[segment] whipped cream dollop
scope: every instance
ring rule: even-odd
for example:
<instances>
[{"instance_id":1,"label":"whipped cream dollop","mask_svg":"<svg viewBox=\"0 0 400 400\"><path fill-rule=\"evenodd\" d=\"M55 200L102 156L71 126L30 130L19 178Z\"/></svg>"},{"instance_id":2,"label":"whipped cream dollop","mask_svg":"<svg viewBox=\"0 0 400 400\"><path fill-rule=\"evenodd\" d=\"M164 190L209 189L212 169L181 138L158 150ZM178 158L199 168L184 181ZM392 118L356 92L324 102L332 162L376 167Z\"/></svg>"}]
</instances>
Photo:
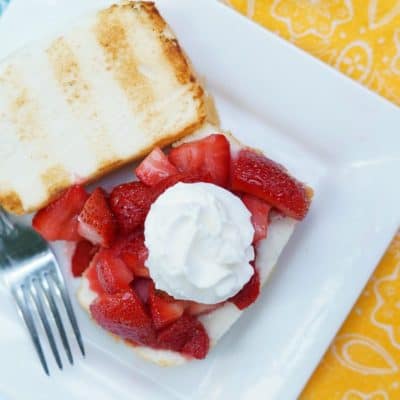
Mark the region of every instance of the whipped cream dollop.
<instances>
[{"instance_id":1,"label":"whipped cream dollop","mask_svg":"<svg viewBox=\"0 0 400 400\"><path fill-rule=\"evenodd\" d=\"M175 298L194 301L207 304L214 304L225 300L236 294L249 280L254 272L250 263L254 258L254 250L252 244L254 229L251 222L251 214L240 199L228 191L215 185L207 183L177 183L162 194L152 205L145 222L145 241L149 254L146 264L157 289L163 290Z\"/></svg>"}]
</instances>

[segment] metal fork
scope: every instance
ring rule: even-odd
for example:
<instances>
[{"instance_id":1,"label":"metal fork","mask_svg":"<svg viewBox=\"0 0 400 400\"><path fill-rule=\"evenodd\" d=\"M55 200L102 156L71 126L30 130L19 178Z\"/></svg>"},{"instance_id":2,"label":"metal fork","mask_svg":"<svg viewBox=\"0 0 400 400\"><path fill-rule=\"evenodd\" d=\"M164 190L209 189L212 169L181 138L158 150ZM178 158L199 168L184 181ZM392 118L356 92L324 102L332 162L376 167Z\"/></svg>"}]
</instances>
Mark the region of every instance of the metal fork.
<instances>
[{"instance_id":1,"label":"metal fork","mask_svg":"<svg viewBox=\"0 0 400 400\"><path fill-rule=\"evenodd\" d=\"M85 352L81 335L64 280L57 261L52 251L45 240L31 228L18 223L12 222L5 212L0 207L0 274L9 288L16 302L20 314L27 328L42 366L46 374L50 375L48 365L44 354L38 329L42 326L56 362L59 368L63 368L62 362L53 331L56 327L69 362L73 364L73 357L62 318L62 314L67 315L82 355L84 356ZM63 314L62 310L62 304L65 309Z\"/></svg>"}]
</instances>

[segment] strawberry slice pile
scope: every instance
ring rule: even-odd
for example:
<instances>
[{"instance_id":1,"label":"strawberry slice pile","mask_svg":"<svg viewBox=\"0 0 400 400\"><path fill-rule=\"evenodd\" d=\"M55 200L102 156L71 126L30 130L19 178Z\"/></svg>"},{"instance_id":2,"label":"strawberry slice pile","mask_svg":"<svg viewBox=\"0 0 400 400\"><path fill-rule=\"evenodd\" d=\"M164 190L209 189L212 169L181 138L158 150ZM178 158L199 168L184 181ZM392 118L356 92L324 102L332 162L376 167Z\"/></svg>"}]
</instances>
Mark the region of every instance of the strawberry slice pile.
<instances>
[{"instance_id":1,"label":"strawberry slice pile","mask_svg":"<svg viewBox=\"0 0 400 400\"><path fill-rule=\"evenodd\" d=\"M50 204L38 212L33 219L33 226L47 241L64 240L77 242L71 262L73 276L84 276L89 282L90 289L99 295L90 306L91 315L103 328L134 344L176 351L188 357L201 359L205 357L209 349L209 337L198 316L212 312L224 303L210 305L175 299L164 292L157 290L146 266L148 254L144 238L144 222L152 204L165 190L179 182L191 183L206 182L221 186L240 197L251 214L251 221L254 227L253 245L267 236L270 209L275 208L285 215L298 219L303 219L308 210L310 201L305 186L291 177L283 167L260 154L247 148L242 149L235 158L231 159L229 140L222 134L213 134L203 139L183 144L172 149L168 155L159 148L154 149L135 170L138 180L118 185L109 194L99 187L89 194L79 185L69 188ZM234 296L229 300L241 310L252 304L258 297L260 290L259 274L253 262L254 273L249 282Z\"/></svg>"}]
</instances>

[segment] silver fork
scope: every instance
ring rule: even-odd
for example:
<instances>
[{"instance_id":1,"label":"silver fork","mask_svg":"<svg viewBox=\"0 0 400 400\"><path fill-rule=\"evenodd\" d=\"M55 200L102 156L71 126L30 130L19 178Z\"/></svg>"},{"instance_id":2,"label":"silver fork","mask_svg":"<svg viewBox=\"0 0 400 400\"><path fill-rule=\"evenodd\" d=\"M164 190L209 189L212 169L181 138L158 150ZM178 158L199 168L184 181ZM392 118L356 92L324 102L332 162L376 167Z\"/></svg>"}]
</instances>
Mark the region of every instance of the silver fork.
<instances>
[{"instance_id":1,"label":"silver fork","mask_svg":"<svg viewBox=\"0 0 400 400\"><path fill-rule=\"evenodd\" d=\"M52 251L45 240L31 228L11 221L0 207L0 271L16 302L20 314L28 330L39 359L46 374L50 375L48 366L41 343L38 327L41 323L58 367L63 368L62 362L55 338L54 331L56 327L70 364L74 362L65 327L62 318L63 313L59 306L63 304L77 342L83 357L85 352L81 335L64 280L57 261Z\"/></svg>"}]
</instances>

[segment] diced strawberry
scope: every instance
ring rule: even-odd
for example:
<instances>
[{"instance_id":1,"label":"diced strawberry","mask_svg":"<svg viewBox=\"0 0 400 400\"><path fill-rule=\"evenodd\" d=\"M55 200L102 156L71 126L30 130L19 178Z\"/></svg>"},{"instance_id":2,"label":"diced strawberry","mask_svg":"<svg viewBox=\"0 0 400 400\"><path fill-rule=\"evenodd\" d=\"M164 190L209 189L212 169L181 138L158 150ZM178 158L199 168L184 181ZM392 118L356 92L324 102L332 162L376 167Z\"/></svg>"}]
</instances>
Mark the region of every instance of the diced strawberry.
<instances>
[{"instance_id":1,"label":"diced strawberry","mask_svg":"<svg viewBox=\"0 0 400 400\"><path fill-rule=\"evenodd\" d=\"M243 202L251 213L251 220L255 231L253 241L255 243L260 240L266 238L267 234L268 222L268 218L271 206L264 201L256 197L251 195L246 194L241 197Z\"/></svg>"},{"instance_id":2,"label":"diced strawberry","mask_svg":"<svg viewBox=\"0 0 400 400\"><path fill-rule=\"evenodd\" d=\"M116 257L112 250L106 249L102 249L98 254L96 258L96 264L98 279L105 292L109 294L114 294L114 293L128 290L130 282L134 279L134 274L125 264L121 259Z\"/></svg>"},{"instance_id":3,"label":"diced strawberry","mask_svg":"<svg viewBox=\"0 0 400 400\"><path fill-rule=\"evenodd\" d=\"M110 205L120 228L123 233L128 233L133 231L138 228L143 227L144 222L153 200L153 196L152 189L140 182L132 182L130 183L122 184L113 189L110 196Z\"/></svg>"},{"instance_id":4,"label":"diced strawberry","mask_svg":"<svg viewBox=\"0 0 400 400\"><path fill-rule=\"evenodd\" d=\"M96 299L90 306L91 315L97 322L101 326L105 329L125 339L134 341L139 344L154 346L156 345L156 336L151 319L147 314L140 299L134 291L130 289L128 291L109 295L103 295Z\"/></svg>"},{"instance_id":5,"label":"diced strawberry","mask_svg":"<svg viewBox=\"0 0 400 400\"><path fill-rule=\"evenodd\" d=\"M308 211L310 203L304 185L288 174L284 168L280 165L260 154L248 149L244 149L240 151L237 159L233 162L232 181L232 189L251 194L265 201L279 210L288 216L300 220L304 218Z\"/></svg>"},{"instance_id":6,"label":"diced strawberry","mask_svg":"<svg viewBox=\"0 0 400 400\"><path fill-rule=\"evenodd\" d=\"M174 299L166 294L156 290L150 291L149 303L153 321L156 329L160 329L168 325L182 316L184 312L185 307L185 303Z\"/></svg>"},{"instance_id":7,"label":"diced strawberry","mask_svg":"<svg viewBox=\"0 0 400 400\"><path fill-rule=\"evenodd\" d=\"M71 262L72 273L74 277L78 277L82 275L82 273L86 270L90 263L92 259L98 250L98 247L93 245L93 244L86 240L81 240L83 241L78 242L75 249Z\"/></svg>"},{"instance_id":8,"label":"diced strawberry","mask_svg":"<svg viewBox=\"0 0 400 400\"><path fill-rule=\"evenodd\" d=\"M152 186L158 183L169 176L174 175L178 172L176 168L168 159L161 149L157 147L144 159L136 169L135 172L139 180L147 185Z\"/></svg>"},{"instance_id":9,"label":"diced strawberry","mask_svg":"<svg viewBox=\"0 0 400 400\"><path fill-rule=\"evenodd\" d=\"M109 207L105 192L101 188L97 188L90 196L86 202L78 218L79 222L78 230L80 235L96 245L100 245L104 247L109 247L115 239L117 228L117 224L114 216Z\"/></svg>"},{"instance_id":10,"label":"diced strawberry","mask_svg":"<svg viewBox=\"0 0 400 400\"><path fill-rule=\"evenodd\" d=\"M181 352L191 357L202 359L207 355L209 348L209 338L203 324L195 318L184 314L183 316L161 331L158 336L158 341L160 348L169 349L174 351Z\"/></svg>"},{"instance_id":11,"label":"diced strawberry","mask_svg":"<svg viewBox=\"0 0 400 400\"><path fill-rule=\"evenodd\" d=\"M199 325L199 326L195 328L190 339L185 344L182 348L181 352L186 355L198 359L204 359L209 351L210 342L209 337L203 325Z\"/></svg>"},{"instance_id":12,"label":"diced strawberry","mask_svg":"<svg viewBox=\"0 0 400 400\"><path fill-rule=\"evenodd\" d=\"M253 304L258 297L260 292L260 278L257 269L254 269L254 273L250 280L246 284L238 293L229 300L237 306L241 310L242 310Z\"/></svg>"},{"instance_id":13,"label":"diced strawberry","mask_svg":"<svg viewBox=\"0 0 400 400\"><path fill-rule=\"evenodd\" d=\"M179 173L178 174L168 177L152 187L152 198L154 202L162 193L163 193L169 188L173 186L177 183L183 181L186 175Z\"/></svg>"},{"instance_id":14,"label":"diced strawberry","mask_svg":"<svg viewBox=\"0 0 400 400\"><path fill-rule=\"evenodd\" d=\"M169 155L169 159L180 171L184 173L204 175L208 173L211 177L211 182L224 187L228 185L230 169L230 145L224 134L212 134L203 139L184 144L172 149Z\"/></svg>"},{"instance_id":15,"label":"diced strawberry","mask_svg":"<svg viewBox=\"0 0 400 400\"><path fill-rule=\"evenodd\" d=\"M97 258L99 253L96 253L93 258L89 265L89 266L85 271L83 275L88 281L90 290L98 294L99 295L104 294L106 293L103 288L98 278L97 267Z\"/></svg>"},{"instance_id":16,"label":"diced strawberry","mask_svg":"<svg viewBox=\"0 0 400 400\"><path fill-rule=\"evenodd\" d=\"M201 173L200 173L189 174L191 173L184 174L186 173L179 173L175 175L168 177L152 187L152 200L153 202L163 193L168 189L173 186L179 182L186 183L190 183L203 182L212 183L212 178L209 174L205 172Z\"/></svg>"},{"instance_id":17,"label":"diced strawberry","mask_svg":"<svg viewBox=\"0 0 400 400\"><path fill-rule=\"evenodd\" d=\"M145 262L148 256L148 251L144 243L144 235L142 230L136 231L127 236L124 236L118 239L113 248L129 268L133 271L135 276L145 277L145 278L149 277L149 271L145 266Z\"/></svg>"},{"instance_id":18,"label":"diced strawberry","mask_svg":"<svg viewBox=\"0 0 400 400\"><path fill-rule=\"evenodd\" d=\"M79 185L75 185L63 192L60 197L59 197L44 208L37 212L33 219L32 224L35 230L41 234L48 241L62 240L73 241L79 241L81 238L78 232L78 216L82 209L88 197L88 195L83 187Z\"/></svg>"},{"instance_id":19,"label":"diced strawberry","mask_svg":"<svg viewBox=\"0 0 400 400\"><path fill-rule=\"evenodd\" d=\"M140 278L135 278L133 282L131 282L131 286L135 291L143 303L145 305L148 301L150 296L150 292L155 290L154 289L154 284L152 280L150 279L142 278L138 277Z\"/></svg>"},{"instance_id":20,"label":"diced strawberry","mask_svg":"<svg viewBox=\"0 0 400 400\"><path fill-rule=\"evenodd\" d=\"M204 304L190 301L186 302L186 312L190 315L195 316L207 314L223 305L223 303L213 304Z\"/></svg>"}]
</instances>

